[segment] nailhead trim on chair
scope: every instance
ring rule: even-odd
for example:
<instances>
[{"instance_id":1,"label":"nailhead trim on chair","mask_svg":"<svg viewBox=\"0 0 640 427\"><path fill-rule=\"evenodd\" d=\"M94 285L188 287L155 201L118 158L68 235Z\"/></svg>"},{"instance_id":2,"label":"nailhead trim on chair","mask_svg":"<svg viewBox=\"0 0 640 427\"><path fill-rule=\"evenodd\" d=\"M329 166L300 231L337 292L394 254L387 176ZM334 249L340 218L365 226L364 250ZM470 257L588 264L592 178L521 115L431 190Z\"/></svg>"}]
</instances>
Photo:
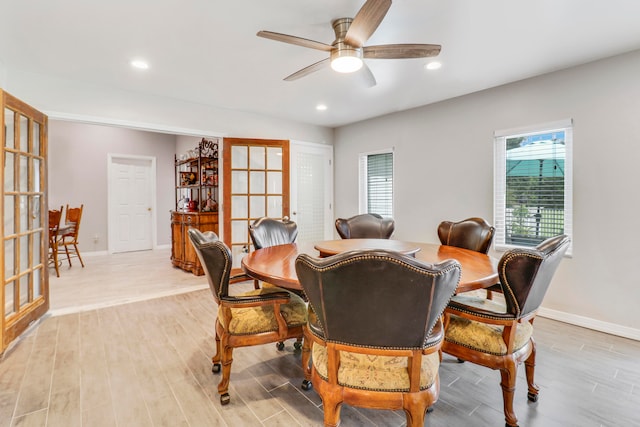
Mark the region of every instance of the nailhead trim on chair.
<instances>
[{"instance_id":1,"label":"nailhead trim on chair","mask_svg":"<svg viewBox=\"0 0 640 427\"><path fill-rule=\"evenodd\" d=\"M357 257L345 260L322 267L318 268L305 262L312 270L322 272L330 268L337 266L347 265L354 262L364 259L373 259L388 260L397 264L405 266L413 271L426 276L441 276L458 266L454 265L440 272L435 274L422 271L403 261L393 258L376 255L363 254ZM338 341L327 340L325 337L317 337L328 342L333 342L339 344L346 344ZM397 348L400 349L408 349L429 348L436 344L432 344L424 347L408 348ZM324 328L319 320L318 324L325 334ZM426 334L427 337L432 333L433 327ZM317 314L317 312L310 302L308 303ZM456 286L457 287L460 280L460 275ZM348 343L349 346L354 344ZM372 348L380 348L378 347L369 347ZM452 295L449 300L454 296Z\"/></svg>"}]
</instances>

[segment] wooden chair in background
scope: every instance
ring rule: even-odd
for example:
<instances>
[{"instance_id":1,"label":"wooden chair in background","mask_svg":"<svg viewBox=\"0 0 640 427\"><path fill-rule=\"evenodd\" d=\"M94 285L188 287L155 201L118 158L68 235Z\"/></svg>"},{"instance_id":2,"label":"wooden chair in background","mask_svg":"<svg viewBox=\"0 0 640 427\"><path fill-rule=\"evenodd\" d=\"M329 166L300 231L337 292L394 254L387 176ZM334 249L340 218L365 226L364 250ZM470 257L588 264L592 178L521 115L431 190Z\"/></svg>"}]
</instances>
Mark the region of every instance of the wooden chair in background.
<instances>
[{"instance_id":1,"label":"wooden chair in background","mask_svg":"<svg viewBox=\"0 0 640 427\"><path fill-rule=\"evenodd\" d=\"M58 233L60 225L60 221L62 216L63 206L61 206L59 210L48 210L49 248L48 255L49 263L53 265L55 269L57 277L60 277L59 271L58 254Z\"/></svg>"},{"instance_id":2,"label":"wooden chair in background","mask_svg":"<svg viewBox=\"0 0 640 427\"><path fill-rule=\"evenodd\" d=\"M78 208L70 208L68 204L66 207L65 222L65 226L70 226L69 230L62 235L57 245L64 247L65 252L70 266L72 266L71 257L77 257L80 261L83 268L84 264L78 249L78 238L83 209L83 204Z\"/></svg>"}]
</instances>

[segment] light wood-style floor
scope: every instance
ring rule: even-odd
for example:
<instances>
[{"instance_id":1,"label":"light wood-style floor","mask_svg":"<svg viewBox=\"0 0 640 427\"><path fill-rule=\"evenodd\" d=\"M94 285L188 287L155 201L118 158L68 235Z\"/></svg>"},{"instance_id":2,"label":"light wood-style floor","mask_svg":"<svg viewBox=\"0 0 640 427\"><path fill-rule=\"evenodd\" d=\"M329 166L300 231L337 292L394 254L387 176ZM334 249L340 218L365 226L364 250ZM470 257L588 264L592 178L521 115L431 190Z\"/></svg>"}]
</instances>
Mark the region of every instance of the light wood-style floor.
<instances>
[{"instance_id":1,"label":"light wood-style floor","mask_svg":"<svg viewBox=\"0 0 640 427\"><path fill-rule=\"evenodd\" d=\"M302 372L299 355L294 353L291 340L280 353L273 344L234 350L229 406L221 407L217 393L218 376L212 374L210 358L214 350L213 326L217 310L204 279L171 268L167 251L86 258L85 270L78 265L62 269L60 278L51 277L53 312L26 333L0 358L0 426L122 427L163 426L322 426L322 403L315 391L301 391ZM527 403L524 367L520 367L515 404L521 427L612 426L640 426L640 342L624 339L538 317L536 324L538 351L536 378L541 390L538 403ZM432 427L459 426L491 427L504 425L498 373L469 363L460 364L446 355L440 370L441 383L440 398L424 424ZM341 426L404 426L405 418L401 411L376 411L344 406ZM233 285L250 290L251 283Z\"/></svg>"}]
</instances>

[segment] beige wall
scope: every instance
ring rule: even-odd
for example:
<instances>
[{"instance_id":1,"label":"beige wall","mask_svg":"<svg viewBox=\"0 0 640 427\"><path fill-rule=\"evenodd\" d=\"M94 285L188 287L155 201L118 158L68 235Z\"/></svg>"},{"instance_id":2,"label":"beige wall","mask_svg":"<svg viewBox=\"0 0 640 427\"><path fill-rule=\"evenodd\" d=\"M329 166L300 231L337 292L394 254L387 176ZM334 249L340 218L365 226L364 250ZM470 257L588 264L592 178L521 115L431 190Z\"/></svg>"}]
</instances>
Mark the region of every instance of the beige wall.
<instances>
[{"instance_id":1,"label":"beige wall","mask_svg":"<svg viewBox=\"0 0 640 427\"><path fill-rule=\"evenodd\" d=\"M358 212L358 153L395 146L395 200L396 238L437 242L436 226L444 219L458 220L472 216L482 216L491 221L493 217L493 131L570 118L574 119L574 213L573 258L564 260L544 302L544 313L552 317L640 339L640 310L636 307L640 297L640 276L634 266L638 264L636 249L638 231L633 227L640 205L636 173L640 159L640 79L636 76L640 66L640 51L484 91L439 103L362 122L337 129L335 136L335 193L336 216L347 216Z\"/></svg>"},{"instance_id":2,"label":"beige wall","mask_svg":"<svg viewBox=\"0 0 640 427\"><path fill-rule=\"evenodd\" d=\"M108 178L107 168L108 162L108 154L130 155L156 157L156 212L157 222L155 226L157 246L170 245L170 216L169 211L173 209L175 197L172 190L174 186L174 156L176 149L176 136L128 129L119 127L94 125L55 120L49 120L49 169L48 173L49 185L49 207L69 206L78 206L84 203L82 224L79 236L81 252L107 251L108 202L107 198ZM97 234L98 242L93 240Z\"/></svg>"}]
</instances>

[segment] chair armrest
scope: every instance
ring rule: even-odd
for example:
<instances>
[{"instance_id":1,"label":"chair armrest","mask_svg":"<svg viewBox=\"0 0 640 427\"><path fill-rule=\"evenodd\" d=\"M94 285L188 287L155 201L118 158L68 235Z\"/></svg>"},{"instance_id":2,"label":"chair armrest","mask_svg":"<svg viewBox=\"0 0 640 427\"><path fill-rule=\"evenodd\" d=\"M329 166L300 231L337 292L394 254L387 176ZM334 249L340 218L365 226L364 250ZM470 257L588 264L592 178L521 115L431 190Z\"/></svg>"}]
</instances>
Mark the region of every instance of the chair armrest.
<instances>
[{"instance_id":1,"label":"chair armrest","mask_svg":"<svg viewBox=\"0 0 640 427\"><path fill-rule=\"evenodd\" d=\"M229 277L230 282L231 281L235 281L233 282L240 281L251 280L255 280L254 278L245 273L240 273Z\"/></svg>"},{"instance_id":2,"label":"chair armrest","mask_svg":"<svg viewBox=\"0 0 640 427\"><path fill-rule=\"evenodd\" d=\"M221 303L226 306L235 308L256 306L263 305L272 305L276 303L285 304L289 302L290 298L290 294L287 292L274 292L260 295L234 296L225 296L220 299Z\"/></svg>"},{"instance_id":3,"label":"chair armrest","mask_svg":"<svg viewBox=\"0 0 640 427\"><path fill-rule=\"evenodd\" d=\"M445 313L452 314L471 320L479 321L485 323L497 324L500 325L511 324L518 319L510 313L497 311L472 305L463 304L452 299L445 310Z\"/></svg>"}]
</instances>

